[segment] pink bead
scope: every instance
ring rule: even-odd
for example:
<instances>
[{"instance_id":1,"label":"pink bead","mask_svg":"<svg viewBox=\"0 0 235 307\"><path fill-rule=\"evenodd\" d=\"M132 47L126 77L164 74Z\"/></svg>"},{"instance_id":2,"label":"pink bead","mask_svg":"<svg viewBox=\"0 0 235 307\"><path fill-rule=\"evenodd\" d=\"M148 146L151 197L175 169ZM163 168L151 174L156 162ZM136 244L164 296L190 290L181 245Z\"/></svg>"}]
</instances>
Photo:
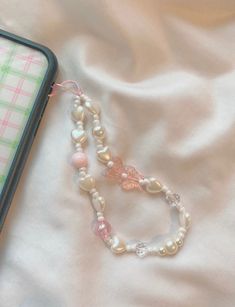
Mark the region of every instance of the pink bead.
<instances>
[{"instance_id":1,"label":"pink bead","mask_svg":"<svg viewBox=\"0 0 235 307\"><path fill-rule=\"evenodd\" d=\"M94 230L95 234L101 238L102 240L106 240L109 236L111 233L111 229L112 231L111 225L105 220L101 221L96 221L94 225Z\"/></svg>"},{"instance_id":2,"label":"pink bead","mask_svg":"<svg viewBox=\"0 0 235 307\"><path fill-rule=\"evenodd\" d=\"M79 168L86 167L88 164L88 162L86 154L81 152L77 152L72 155L72 159L71 160L74 167Z\"/></svg>"}]
</instances>

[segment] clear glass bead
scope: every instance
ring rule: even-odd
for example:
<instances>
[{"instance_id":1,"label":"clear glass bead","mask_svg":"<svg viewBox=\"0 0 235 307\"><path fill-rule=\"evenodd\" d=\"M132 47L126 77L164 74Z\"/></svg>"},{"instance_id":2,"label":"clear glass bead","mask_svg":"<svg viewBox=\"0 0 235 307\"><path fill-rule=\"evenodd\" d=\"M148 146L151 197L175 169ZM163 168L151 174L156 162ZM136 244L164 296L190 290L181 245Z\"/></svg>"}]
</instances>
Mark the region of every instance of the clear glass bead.
<instances>
[{"instance_id":1,"label":"clear glass bead","mask_svg":"<svg viewBox=\"0 0 235 307\"><path fill-rule=\"evenodd\" d=\"M136 255L141 258L145 257L147 255L148 251L148 249L146 243L142 242L138 242L140 243L137 243L136 248Z\"/></svg>"}]
</instances>

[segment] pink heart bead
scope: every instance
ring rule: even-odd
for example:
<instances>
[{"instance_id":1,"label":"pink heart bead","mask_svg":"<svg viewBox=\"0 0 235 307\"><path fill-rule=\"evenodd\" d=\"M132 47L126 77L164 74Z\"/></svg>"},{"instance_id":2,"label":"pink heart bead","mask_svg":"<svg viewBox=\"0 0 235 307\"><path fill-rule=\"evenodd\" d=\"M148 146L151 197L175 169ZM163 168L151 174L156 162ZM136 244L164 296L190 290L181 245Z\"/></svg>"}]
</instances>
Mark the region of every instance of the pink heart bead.
<instances>
[{"instance_id":1,"label":"pink heart bead","mask_svg":"<svg viewBox=\"0 0 235 307\"><path fill-rule=\"evenodd\" d=\"M81 152L77 152L73 154L72 157L71 161L73 166L77 168L87 167L88 163L88 160L86 154Z\"/></svg>"},{"instance_id":2,"label":"pink heart bead","mask_svg":"<svg viewBox=\"0 0 235 307\"><path fill-rule=\"evenodd\" d=\"M96 221L94 225L94 229L93 229L96 235L100 237L102 240L106 240L110 236L112 228L110 224L105 220L101 220L103 221Z\"/></svg>"}]
</instances>

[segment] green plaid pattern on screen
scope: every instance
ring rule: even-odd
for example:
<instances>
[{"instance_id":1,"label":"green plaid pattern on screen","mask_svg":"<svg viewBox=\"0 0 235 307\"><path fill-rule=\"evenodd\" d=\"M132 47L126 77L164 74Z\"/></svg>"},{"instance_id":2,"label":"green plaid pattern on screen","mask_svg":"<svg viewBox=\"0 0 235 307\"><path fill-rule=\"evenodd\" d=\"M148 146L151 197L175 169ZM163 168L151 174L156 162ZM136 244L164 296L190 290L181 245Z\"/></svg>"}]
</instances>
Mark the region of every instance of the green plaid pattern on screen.
<instances>
[{"instance_id":1,"label":"green plaid pattern on screen","mask_svg":"<svg viewBox=\"0 0 235 307\"><path fill-rule=\"evenodd\" d=\"M13 160L23 132L33 107L34 102L48 67L48 63L46 57L40 52L2 37L0 37L0 194L8 174L9 169Z\"/></svg>"}]
</instances>

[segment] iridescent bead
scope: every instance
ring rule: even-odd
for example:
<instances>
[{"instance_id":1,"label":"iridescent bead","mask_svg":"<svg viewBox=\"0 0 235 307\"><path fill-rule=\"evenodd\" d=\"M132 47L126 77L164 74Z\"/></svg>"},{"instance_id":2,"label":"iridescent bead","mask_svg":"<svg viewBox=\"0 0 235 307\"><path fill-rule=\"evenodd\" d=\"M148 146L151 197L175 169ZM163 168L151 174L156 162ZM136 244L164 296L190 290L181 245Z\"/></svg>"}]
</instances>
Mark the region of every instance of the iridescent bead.
<instances>
[{"instance_id":1,"label":"iridescent bead","mask_svg":"<svg viewBox=\"0 0 235 307\"><path fill-rule=\"evenodd\" d=\"M106 221L105 219L101 221L96 221L94 225L94 230L95 234L101 238L103 240L107 240L109 237L111 233L112 228L108 221Z\"/></svg>"}]
</instances>

